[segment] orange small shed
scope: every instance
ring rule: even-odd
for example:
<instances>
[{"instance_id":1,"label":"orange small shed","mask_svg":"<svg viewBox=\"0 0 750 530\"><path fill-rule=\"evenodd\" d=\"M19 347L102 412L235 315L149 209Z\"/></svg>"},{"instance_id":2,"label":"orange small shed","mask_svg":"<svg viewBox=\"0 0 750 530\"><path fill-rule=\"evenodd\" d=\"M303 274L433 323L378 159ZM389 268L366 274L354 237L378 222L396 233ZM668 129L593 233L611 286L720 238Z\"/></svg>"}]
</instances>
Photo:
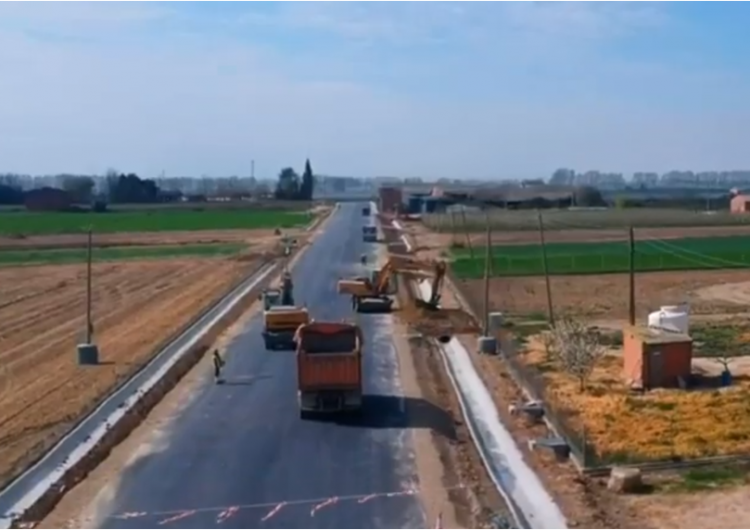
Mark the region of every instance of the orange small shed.
<instances>
[{"instance_id":1,"label":"orange small shed","mask_svg":"<svg viewBox=\"0 0 750 530\"><path fill-rule=\"evenodd\" d=\"M750 213L750 196L743 194L738 194L731 198L730 205L730 209L731 213Z\"/></svg>"},{"instance_id":2,"label":"orange small shed","mask_svg":"<svg viewBox=\"0 0 750 530\"><path fill-rule=\"evenodd\" d=\"M663 387L680 387L680 378L687 382L691 374L693 340L689 335L668 330L651 328L644 326L635 326L623 330L623 347L624 377L631 386L647 389Z\"/></svg>"}]
</instances>

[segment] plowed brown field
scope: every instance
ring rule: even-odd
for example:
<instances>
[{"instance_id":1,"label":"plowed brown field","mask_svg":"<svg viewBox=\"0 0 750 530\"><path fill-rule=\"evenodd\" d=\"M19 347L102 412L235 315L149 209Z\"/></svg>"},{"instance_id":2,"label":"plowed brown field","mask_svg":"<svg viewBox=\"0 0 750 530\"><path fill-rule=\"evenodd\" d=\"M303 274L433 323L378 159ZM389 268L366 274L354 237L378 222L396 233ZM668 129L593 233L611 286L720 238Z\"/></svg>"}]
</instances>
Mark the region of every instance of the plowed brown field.
<instances>
[{"instance_id":1,"label":"plowed brown field","mask_svg":"<svg viewBox=\"0 0 750 530\"><path fill-rule=\"evenodd\" d=\"M94 264L93 307L95 339L100 349L101 364L96 367L79 367L76 362L76 344L83 340L85 329L85 269L79 265L0 268L0 448L0 486L58 439L80 415L90 409L120 381L149 360L153 351L238 280L260 264L250 256L247 260L227 259L174 260Z\"/></svg>"},{"instance_id":2,"label":"plowed brown field","mask_svg":"<svg viewBox=\"0 0 750 530\"><path fill-rule=\"evenodd\" d=\"M93 245L97 247L167 245L226 243L250 243L254 245L261 243L271 242L277 239L273 230L255 229L251 230L215 230L195 231L118 233L102 234L94 234ZM84 234L61 234L57 235L45 235L16 238L0 235L0 249L12 249L16 250L50 248L76 248L86 246L88 237ZM304 228L284 229L284 234L294 237L305 233Z\"/></svg>"}]
</instances>

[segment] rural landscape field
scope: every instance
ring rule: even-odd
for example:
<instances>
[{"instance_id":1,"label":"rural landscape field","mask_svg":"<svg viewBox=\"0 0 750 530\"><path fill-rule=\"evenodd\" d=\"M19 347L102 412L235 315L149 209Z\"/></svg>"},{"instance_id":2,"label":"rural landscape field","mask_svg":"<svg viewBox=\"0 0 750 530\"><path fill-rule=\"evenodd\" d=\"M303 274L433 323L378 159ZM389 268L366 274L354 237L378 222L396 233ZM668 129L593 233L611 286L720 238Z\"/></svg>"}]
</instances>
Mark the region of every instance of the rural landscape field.
<instances>
[{"instance_id":1,"label":"rural landscape field","mask_svg":"<svg viewBox=\"0 0 750 530\"><path fill-rule=\"evenodd\" d=\"M263 260L280 254L282 236L304 238L304 227L325 210L219 209L200 211L157 210L96 213L62 213L0 212L0 437L0 485L7 482L54 442L81 416L117 384L149 360L156 349L200 312L242 278L254 271ZM100 365L81 368L76 364L76 346L85 336L87 229L93 230L93 316L94 338L100 349Z\"/></svg>"},{"instance_id":2,"label":"rural landscape field","mask_svg":"<svg viewBox=\"0 0 750 530\"><path fill-rule=\"evenodd\" d=\"M491 233L489 296L490 310L502 312L519 347L515 362L565 418L574 436L585 438L587 455L599 461L638 461L750 453L750 421L743 419L744 404L750 397L750 316L750 229L744 216L692 214L688 212L611 211L591 212L544 212L545 228L549 217L556 221L545 235L553 317L572 317L600 330L606 338L606 353L595 369L586 392L579 392L576 380L549 361L540 333L548 327L549 308L536 212L506 212L489 214ZM622 332L628 317L630 251L628 240L628 227L639 223L634 240L635 297L637 322L645 325L648 314L664 305L689 304L694 373L715 378L728 366L733 376L732 386L719 392L687 392L679 390L661 390L633 397L627 388L622 371ZM447 258L460 289L481 309L487 251L485 215L473 214L475 224L457 222L455 231L438 232L432 229L439 216L408 225L422 253ZM693 226L697 215L710 220L712 226ZM591 228L583 230L573 228L585 218ZM716 225L723 218L730 226Z\"/></svg>"},{"instance_id":3,"label":"rural landscape field","mask_svg":"<svg viewBox=\"0 0 750 530\"><path fill-rule=\"evenodd\" d=\"M486 257L489 253L489 310L503 313L503 326L498 332L502 356L475 355L474 360L500 411L526 400L522 387L544 401L546 411L582 466L590 469L629 464L647 470L652 463L660 463L662 471L648 471L649 496L612 498L606 494L606 481L590 481L585 494L570 486L580 478L571 466L563 466L544 449L532 457L538 470L561 500L568 514L611 517L606 527L698 527L708 524L709 514L697 509L696 497L734 511L746 496L747 470L738 461L694 471L680 470L680 463L719 457L743 457L750 454L750 421L747 414L750 387L750 216L639 209L631 211L542 211L551 300L547 297L538 213L509 211L465 214L433 215L405 223L422 256L449 260L454 284L477 314L482 315L485 286ZM623 331L628 330L630 249L629 228L634 227L635 310L637 326L645 326L649 314L665 305L688 304L690 316L689 333L693 340L691 377L686 388L661 388L633 392L624 374ZM574 322L597 338L597 354L584 381L551 348L550 303L557 327L563 318ZM524 419L506 418L519 443L550 436L546 426L534 426ZM591 515L591 499L602 497L598 515ZM466 336L461 339L476 353L476 339ZM486 243L489 217L491 248Z\"/></svg>"}]
</instances>

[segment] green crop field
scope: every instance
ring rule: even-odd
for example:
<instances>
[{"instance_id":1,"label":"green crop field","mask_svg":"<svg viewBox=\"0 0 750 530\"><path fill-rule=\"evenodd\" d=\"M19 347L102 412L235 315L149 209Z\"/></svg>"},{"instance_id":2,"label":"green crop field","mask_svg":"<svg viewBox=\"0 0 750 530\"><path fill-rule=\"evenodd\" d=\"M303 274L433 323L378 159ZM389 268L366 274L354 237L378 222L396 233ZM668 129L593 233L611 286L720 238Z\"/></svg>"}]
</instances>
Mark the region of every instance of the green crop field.
<instances>
[{"instance_id":1,"label":"green crop field","mask_svg":"<svg viewBox=\"0 0 750 530\"><path fill-rule=\"evenodd\" d=\"M542 214L545 230L596 229L625 229L629 226L638 227L685 227L708 226L737 226L750 225L750 216L738 215L727 212L701 212L682 210L647 208L627 209L579 210L543 210ZM473 212L464 214L431 214L422 216L422 222L432 230L440 232L482 232L486 230L486 214ZM500 209L490 210L489 218L492 229L496 231L507 230L538 230L537 211L527 210L510 211Z\"/></svg>"},{"instance_id":2,"label":"green crop field","mask_svg":"<svg viewBox=\"0 0 750 530\"><path fill-rule=\"evenodd\" d=\"M138 232L220 230L237 229L254 229L291 228L305 225L312 220L311 214L304 212L261 210L225 210L215 209L205 211L165 210L94 213L90 212L0 212L0 235L12 236L22 235L29 236L84 232L90 225L95 233Z\"/></svg>"},{"instance_id":3,"label":"green crop field","mask_svg":"<svg viewBox=\"0 0 750 530\"><path fill-rule=\"evenodd\" d=\"M692 238L669 240L647 240L635 242L635 271L687 270L750 268L750 236L736 236L713 238ZM595 243L564 243L548 244L546 248L548 266L550 274L586 274L623 273L629 270L630 257L628 242L599 242ZM492 246L492 274L498 276L540 275L544 273L541 246L537 245L514 245ZM453 250L452 269L457 276L465 278L478 278L484 275L486 248L474 249L475 258L471 258L468 249Z\"/></svg>"},{"instance_id":4,"label":"green crop field","mask_svg":"<svg viewBox=\"0 0 750 530\"><path fill-rule=\"evenodd\" d=\"M112 261L142 259L156 259L201 257L205 258L232 255L248 247L242 244L199 244L195 245L141 246L121 247L93 248L92 253L92 261ZM0 251L0 266L36 265L49 264L64 264L85 262L87 258L87 250L83 248L73 249L39 250L12 250Z\"/></svg>"}]
</instances>

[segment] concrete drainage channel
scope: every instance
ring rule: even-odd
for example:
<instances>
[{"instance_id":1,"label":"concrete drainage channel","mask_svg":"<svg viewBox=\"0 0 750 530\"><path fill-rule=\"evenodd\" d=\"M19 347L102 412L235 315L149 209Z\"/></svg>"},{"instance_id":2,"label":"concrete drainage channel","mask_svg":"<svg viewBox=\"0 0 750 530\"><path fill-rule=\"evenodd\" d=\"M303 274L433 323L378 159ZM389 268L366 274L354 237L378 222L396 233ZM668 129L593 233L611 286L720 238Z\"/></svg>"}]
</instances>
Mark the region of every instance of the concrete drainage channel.
<instances>
[{"instance_id":1,"label":"concrete drainage channel","mask_svg":"<svg viewBox=\"0 0 750 530\"><path fill-rule=\"evenodd\" d=\"M67 490L80 481L120 442L126 438L148 412L200 359L215 337L227 324L236 319L245 308L242 304L251 292L262 286L278 270L278 262L271 262L263 265L202 314L182 333L157 353L149 363L109 396L33 466L0 492L0 529L15 528L28 521L38 521L51 510Z\"/></svg>"}]
</instances>

